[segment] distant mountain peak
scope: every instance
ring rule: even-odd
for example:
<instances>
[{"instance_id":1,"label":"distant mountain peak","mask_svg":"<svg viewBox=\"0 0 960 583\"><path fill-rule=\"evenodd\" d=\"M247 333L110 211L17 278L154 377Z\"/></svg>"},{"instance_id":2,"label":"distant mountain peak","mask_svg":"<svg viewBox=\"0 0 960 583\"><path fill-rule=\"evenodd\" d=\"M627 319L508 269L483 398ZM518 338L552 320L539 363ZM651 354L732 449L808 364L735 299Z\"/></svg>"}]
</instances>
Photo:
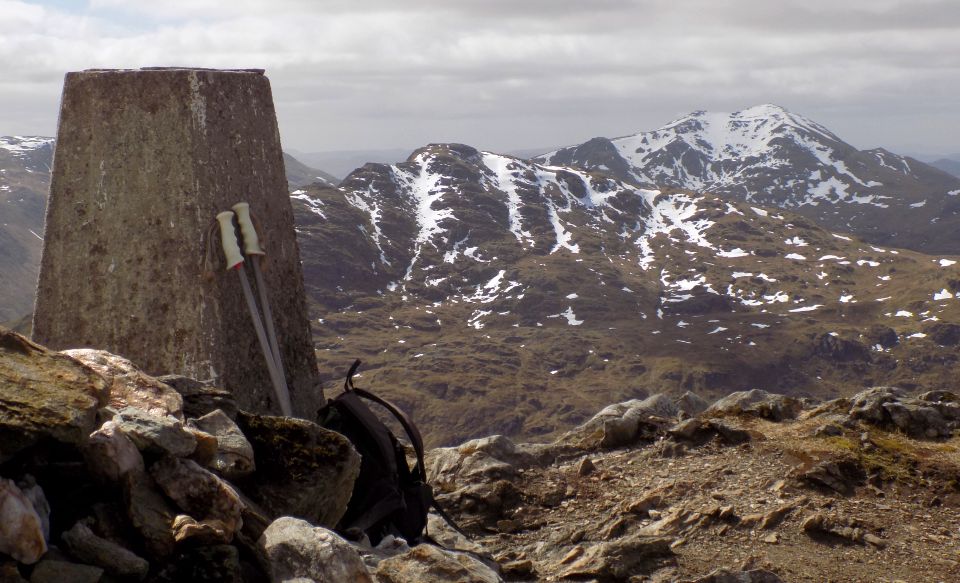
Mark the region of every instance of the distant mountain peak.
<instances>
[{"instance_id":1,"label":"distant mountain peak","mask_svg":"<svg viewBox=\"0 0 960 583\"><path fill-rule=\"evenodd\" d=\"M788 208L815 219L832 228L854 232L874 242L948 253L960 249L960 237L955 232L960 225L960 213L953 193L960 191L960 182L924 164L881 149L860 152L821 124L774 104L761 104L730 113L699 110L681 117L657 129L608 140L600 138L543 155L535 160L548 164L563 164L607 174L622 181L643 186L662 186L714 193L752 203Z\"/></svg>"}]
</instances>

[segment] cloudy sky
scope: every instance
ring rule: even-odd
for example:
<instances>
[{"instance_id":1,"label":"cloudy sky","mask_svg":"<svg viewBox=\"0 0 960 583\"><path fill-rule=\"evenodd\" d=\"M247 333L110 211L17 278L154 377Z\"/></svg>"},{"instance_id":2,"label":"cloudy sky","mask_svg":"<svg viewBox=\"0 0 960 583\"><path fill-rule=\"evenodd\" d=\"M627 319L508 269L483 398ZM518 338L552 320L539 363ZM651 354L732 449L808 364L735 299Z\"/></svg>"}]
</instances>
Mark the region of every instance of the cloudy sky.
<instances>
[{"instance_id":1,"label":"cloudy sky","mask_svg":"<svg viewBox=\"0 0 960 583\"><path fill-rule=\"evenodd\" d=\"M818 121L858 148L882 146L900 153L960 153L960 3L956 0L85 0L0 0L0 134L54 134L64 72L92 68L124 68L166 65L265 69L271 80L284 147L305 151L410 148L436 141L457 141L496 151L566 145L598 136L612 137L653 129L692 110L733 111L769 101Z\"/></svg>"}]
</instances>

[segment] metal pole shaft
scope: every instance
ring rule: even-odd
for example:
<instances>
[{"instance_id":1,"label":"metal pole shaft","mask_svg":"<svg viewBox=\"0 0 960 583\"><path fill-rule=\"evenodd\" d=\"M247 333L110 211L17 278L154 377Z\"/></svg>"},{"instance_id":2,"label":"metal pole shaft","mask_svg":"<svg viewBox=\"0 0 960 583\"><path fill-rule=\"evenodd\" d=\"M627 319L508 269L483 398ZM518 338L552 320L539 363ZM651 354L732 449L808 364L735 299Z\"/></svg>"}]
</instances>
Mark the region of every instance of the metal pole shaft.
<instances>
[{"instance_id":1,"label":"metal pole shaft","mask_svg":"<svg viewBox=\"0 0 960 583\"><path fill-rule=\"evenodd\" d=\"M252 290L245 271L241 265L237 270L239 275L242 288L256 333L266 360L270 377L282 412L284 416L292 416L292 410L289 395L284 381L274 362L272 351L261 321Z\"/></svg>"}]
</instances>

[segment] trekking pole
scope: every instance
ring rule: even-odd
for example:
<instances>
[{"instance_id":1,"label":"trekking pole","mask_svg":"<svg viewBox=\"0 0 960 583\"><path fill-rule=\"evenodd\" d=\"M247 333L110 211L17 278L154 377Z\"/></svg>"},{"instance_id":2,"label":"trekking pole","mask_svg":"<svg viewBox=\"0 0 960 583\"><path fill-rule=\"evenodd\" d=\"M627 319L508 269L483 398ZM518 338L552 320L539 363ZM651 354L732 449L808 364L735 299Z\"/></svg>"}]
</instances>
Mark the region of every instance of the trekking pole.
<instances>
[{"instance_id":1,"label":"trekking pole","mask_svg":"<svg viewBox=\"0 0 960 583\"><path fill-rule=\"evenodd\" d=\"M282 412L284 416L291 416L291 407L288 394L276 366L259 314L250 284L243 268L244 259L237 242L236 233L233 223L234 212L230 211L225 211L218 214L216 218L220 226L221 241L227 265L227 270L234 270L239 274L240 282L256 333L267 363L269 375Z\"/></svg>"},{"instance_id":2,"label":"trekking pole","mask_svg":"<svg viewBox=\"0 0 960 583\"><path fill-rule=\"evenodd\" d=\"M274 360L286 388L284 370L280 354L273 318L266 287L263 278L260 264L266 253L260 245L258 233L251 219L248 202L239 202L232 207L237 217L244 245L244 252L247 257L256 256L251 262L263 312L268 340L270 342Z\"/></svg>"}]
</instances>

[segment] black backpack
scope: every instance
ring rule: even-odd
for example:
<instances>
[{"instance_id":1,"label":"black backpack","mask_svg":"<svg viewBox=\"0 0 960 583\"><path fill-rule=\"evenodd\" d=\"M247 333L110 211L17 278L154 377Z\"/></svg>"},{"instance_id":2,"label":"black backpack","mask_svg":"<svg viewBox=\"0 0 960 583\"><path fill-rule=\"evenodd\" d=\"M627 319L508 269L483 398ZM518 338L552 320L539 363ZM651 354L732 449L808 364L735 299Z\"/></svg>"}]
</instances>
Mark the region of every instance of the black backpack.
<instances>
[{"instance_id":1,"label":"black backpack","mask_svg":"<svg viewBox=\"0 0 960 583\"><path fill-rule=\"evenodd\" d=\"M344 392L318 410L318 423L325 428L339 432L348 438L361 456L361 466L347 510L335 529L349 538L359 538L360 531L368 536L372 545L376 545L388 534L403 537L411 546L430 539L425 534L428 510L432 507L457 531L462 532L437 503L426 479L423 442L420 432L407 414L394 404L365 390L354 386L352 378L362 361L356 360L349 370L344 385ZM403 447L389 429L368 407L362 399L379 404L392 414L403 427L416 453L417 463L412 470L408 466Z\"/></svg>"}]
</instances>

